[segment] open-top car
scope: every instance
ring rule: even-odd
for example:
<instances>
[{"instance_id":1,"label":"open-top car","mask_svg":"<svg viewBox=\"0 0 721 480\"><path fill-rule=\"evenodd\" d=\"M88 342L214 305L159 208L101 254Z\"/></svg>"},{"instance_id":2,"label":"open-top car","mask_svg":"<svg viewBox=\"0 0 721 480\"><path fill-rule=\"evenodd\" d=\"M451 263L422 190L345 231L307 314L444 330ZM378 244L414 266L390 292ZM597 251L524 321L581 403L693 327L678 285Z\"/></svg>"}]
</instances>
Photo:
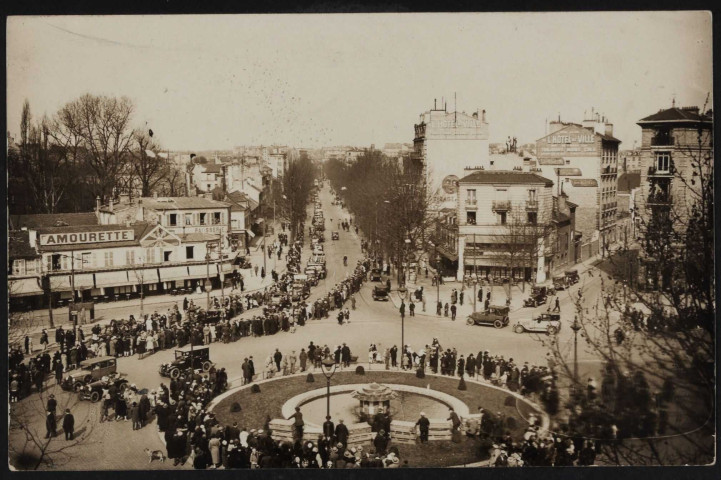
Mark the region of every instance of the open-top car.
<instances>
[{"instance_id":1,"label":"open-top car","mask_svg":"<svg viewBox=\"0 0 721 480\"><path fill-rule=\"evenodd\" d=\"M222 310L218 309L209 309L211 310L200 311L198 315L198 319L201 323L205 323L214 324L218 322L222 319Z\"/></svg>"},{"instance_id":2,"label":"open-top car","mask_svg":"<svg viewBox=\"0 0 721 480\"><path fill-rule=\"evenodd\" d=\"M208 346L196 346L192 347L188 346L175 350L175 359L169 363L161 364L159 374L163 376L177 379L183 371L189 368L197 369L201 369L205 372L209 371L213 364L210 360L210 350Z\"/></svg>"},{"instance_id":3,"label":"open-top car","mask_svg":"<svg viewBox=\"0 0 721 480\"><path fill-rule=\"evenodd\" d=\"M61 389L68 391L80 391L85 385L98 380L105 376L113 374L117 372L117 358L110 356L104 356L83 360L80 364L80 369L69 372L67 376L61 381Z\"/></svg>"},{"instance_id":4,"label":"open-top car","mask_svg":"<svg viewBox=\"0 0 721 480\"><path fill-rule=\"evenodd\" d=\"M311 264L309 263L306 269L306 274L307 274L308 269L313 269L316 273L317 278L318 280L326 278L327 272L325 266L321 264Z\"/></svg>"},{"instance_id":5,"label":"open-top car","mask_svg":"<svg viewBox=\"0 0 721 480\"><path fill-rule=\"evenodd\" d=\"M372 297L374 301L387 301L390 299L389 294L389 290L387 286L383 285L373 287Z\"/></svg>"},{"instance_id":6,"label":"open-top car","mask_svg":"<svg viewBox=\"0 0 721 480\"><path fill-rule=\"evenodd\" d=\"M304 274L294 274L291 295L291 301L297 301L304 300L310 296L310 287L308 283L308 276Z\"/></svg>"},{"instance_id":7,"label":"open-top car","mask_svg":"<svg viewBox=\"0 0 721 480\"><path fill-rule=\"evenodd\" d=\"M332 240L339 240L339 232L337 231L333 231L331 235Z\"/></svg>"},{"instance_id":8,"label":"open-top car","mask_svg":"<svg viewBox=\"0 0 721 480\"><path fill-rule=\"evenodd\" d=\"M554 276L553 279L553 285L556 291L557 290L565 290L571 284L569 284L566 276L564 275L560 275L558 276Z\"/></svg>"},{"instance_id":9,"label":"open-top car","mask_svg":"<svg viewBox=\"0 0 721 480\"><path fill-rule=\"evenodd\" d=\"M558 333L561 327L561 321L560 314L556 313L543 313L529 319L522 319L514 325L514 332L519 333L529 332L540 333L544 333L551 335Z\"/></svg>"},{"instance_id":10,"label":"open-top car","mask_svg":"<svg viewBox=\"0 0 721 480\"><path fill-rule=\"evenodd\" d=\"M547 287L543 286L533 286L531 290L529 298L524 300L524 307L535 307L546 303L548 294Z\"/></svg>"},{"instance_id":11,"label":"open-top car","mask_svg":"<svg viewBox=\"0 0 721 480\"><path fill-rule=\"evenodd\" d=\"M486 311L472 313L467 319L467 325L475 325L492 326L496 328L502 328L509 324L509 307L505 306L490 306Z\"/></svg>"},{"instance_id":12,"label":"open-top car","mask_svg":"<svg viewBox=\"0 0 721 480\"><path fill-rule=\"evenodd\" d=\"M113 373L98 380L85 385L78 391L78 396L80 400L89 400L94 403L99 401L103 395L103 391L109 389L113 384L117 395L122 395L125 390L128 386L128 381L119 374L117 373Z\"/></svg>"},{"instance_id":13,"label":"open-top car","mask_svg":"<svg viewBox=\"0 0 721 480\"><path fill-rule=\"evenodd\" d=\"M578 283L580 280L580 278L577 270L570 270L564 272L566 279L568 285L572 285Z\"/></svg>"},{"instance_id":14,"label":"open-top car","mask_svg":"<svg viewBox=\"0 0 721 480\"><path fill-rule=\"evenodd\" d=\"M371 271L370 276L370 280L374 282L376 281L381 282L382 280L382 273L381 269L377 268L372 268Z\"/></svg>"}]
</instances>

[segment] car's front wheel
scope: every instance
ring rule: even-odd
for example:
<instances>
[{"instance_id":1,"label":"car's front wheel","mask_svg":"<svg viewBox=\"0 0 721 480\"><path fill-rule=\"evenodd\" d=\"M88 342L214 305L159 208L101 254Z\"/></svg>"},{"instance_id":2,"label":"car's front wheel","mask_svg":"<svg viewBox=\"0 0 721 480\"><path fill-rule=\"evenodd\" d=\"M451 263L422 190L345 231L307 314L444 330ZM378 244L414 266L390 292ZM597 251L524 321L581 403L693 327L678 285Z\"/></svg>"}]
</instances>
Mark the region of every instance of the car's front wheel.
<instances>
[{"instance_id":1,"label":"car's front wheel","mask_svg":"<svg viewBox=\"0 0 721 480\"><path fill-rule=\"evenodd\" d=\"M208 372L210 369L212 365L211 366L211 362L207 361L206 361L202 363L202 368L204 372Z\"/></svg>"},{"instance_id":2,"label":"car's front wheel","mask_svg":"<svg viewBox=\"0 0 721 480\"><path fill-rule=\"evenodd\" d=\"M95 403L99 401L101 396L100 397L100 392L94 391L93 391L90 396L90 398L91 402Z\"/></svg>"},{"instance_id":3,"label":"car's front wheel","mask_svg":"<svg viewBox=\"0 0 721 480\"><path fill-rule=\"evenodd\" d=\"M180 370L177 368L173 368L170 372L169 374L170 378L175 379L179 378L180 374Z\"/></svg>"},{"instance_id":4,"label":"car's front wheel","mask_svg":"<svg viewBox=\"0 0 721 480\"><path fill-rule=\"evenodd\" d=\"M519 334L524 332L524 329L522 325L518 324L514 327L514 332Z\"/></svg>"},{"instance_id":5,"label":"car's front wheel","mask_svg":"<svg viewBox=\"0 0 721 480\"><path fill-rule=\"evenodd\" d=\"M493 324L495 328L499 329L503 327L503 323L500 319L496 319Z\"/></svg>"},{"instance_id":6,"label":"car's front wheel","mask_svg":"<svg viewBox=\"0 0 721 480\"><path fill-rule=\"evenodd\" d=\"M474 325L474 323L475 323L473 319L469 317L467 320L467 324L470 325Z\"/></svg>"},{"instance_id":7,"label":"car's front wheel","mask_svg":"<svg viewBox=\"0 0 721 480\"><path fill-rule=\"evenodd\" d=\"M558 329L554 326L549 326L547 330L547 334L550 335L555 335L558 331Z\"/></svg>"}]
</instances>

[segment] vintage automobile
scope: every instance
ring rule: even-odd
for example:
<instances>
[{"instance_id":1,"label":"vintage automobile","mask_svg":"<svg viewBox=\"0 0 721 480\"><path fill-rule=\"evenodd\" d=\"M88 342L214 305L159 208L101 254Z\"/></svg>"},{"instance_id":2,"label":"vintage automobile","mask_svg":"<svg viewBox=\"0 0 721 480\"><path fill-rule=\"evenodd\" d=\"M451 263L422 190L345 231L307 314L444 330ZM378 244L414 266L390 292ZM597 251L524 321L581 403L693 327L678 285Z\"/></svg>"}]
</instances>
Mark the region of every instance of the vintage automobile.
<instances>
[{"instance_id":1,"label":"vintage automobile","mask_svg":"<svg viewBox=\"0 0 721 480\"><path fill-rule=\"evenodd\" d=\"M390 297L389 296L389 289L384 284L380 286L374 286L372 294L373 301L389 301Z\"/></svg>"},{"instance_id":2,"label":"vintage automobile","mask_svg":"<svg viewBox=\"0 0 721 480\"><path fill-rule=\"evenodd\" d=\"M316 264L309 264L306 269L306 273L308 269L313 269L316 273L318 280L326 278L327 272L324 265Z\"/></svg>"},{"instance_id":3,"label":"vintage automobile","mask_svg":"<svg viewBox=\"0 0 721 480\"><path fill-rule=\"evenodd\" d=\"M304 270L304 274L307 276L308 280L308 284L312 286L317 286L319 281L318 277L318 273L316 272L315 268L308 267Z\"/></svg>"},{"instance_id":4,"label":"vintage automobile","mask_svg":"<svg viewBox=\"0 0 721 480\"><path fill-rule=\"evenodd\" d=\"M490 306L486 311L472 313L467 319L467 324L470 325L494 326L496 328L502 328L509 324L509 307L505 306Z\"/></svg>"},{"instance_id":5,"label":"vintage automobile","mask_svg":"<svg viewBox=\"0 0 721 480\"><path fill-rule=\"evenodd\" d=\"M83 386L78 392L78 396L80 400L88 400L94 403L99 401L102 397L103 391L109 389L110 385L115 385L117 394L122 394L128 386L128 381L119 374L115 373L110 375L102 377L101 379Z\"/></svg>"},{"instance_id":6,"label":"vintage automobile","mask_svg":"<svg viewBox=\"0 0 721 480\"><path fill-rule=\"evenodd\" d=\"M67 376L61 381L61 389L68 391L79 391L87 384L99 380L103 377L117 372L117 358L110 356L103 356L85 360L80 363L80 369L69 372Z\"/></svg>"},{"instance_id":7,"label":"vintage automobile","mask_svg":"<svg viewBox=\"0 0 721 480\"><path fill-rule=\"evenodd\" d=\"M554 289L558 291L561 290L565 290L571 284L569 284L566 276L565 275L562 275L558 276L554 276L553 279L553 283Z\"/></svg>"},{"instance_id":8,"label":"vintage automobile","mask_svg":"<svg viewBox=\"0 0 721 480\"><path fill-rule=\"evenodd\" d=\"M324 253L319 253L315 254L315 252L308 261L308 265L321 265L325 266L326 264L326 258Z\"/></svg>"},{"instance_id":9,"label":"vintage automobile","mask_svg":"<svg viewBox=\"0 0 721 480\"><path fill-rule=\"evenodd\" d=\"M161 376L177 379L183 371L189 368L197 369L201 369L205 372L208 372L213 364L210 360L210 349L206 346L194 346L191 351L191 345L180 349L175 350L175 359L169 363L161 364L159 372Z\"/></svg>"},{"instance_id":10,"label":"vintage automobile","mask_svg":"<svg viewBox=\"0 0 721 480\"><path fill-rule=\"evenodd\" d=\"M333 231L331 235L332 240L339 240L339 232L337 231Z\"/></svg>"},{"instance_id":11,"label":"vintage automobile","mask_svg":"<svg viewBox=\"0 0 721 480\"><path fill-rule=\"evenodd\" d=\"M536 333L544 333L548 335L554 335L561 329L561 323L560 314L556 313L543 313L535 317L528 319L523 319L515 324L513 330L517 333L531 332Z\"/></svg>"},{"instance_id":12,"label":"vintage automobile","mask_svg":"<svg viewBox=\"0 0 721 480\"><path fill-rule=\"evenodd\" d=\"M308 276L304 274L296 274L293 278L293 282L291 292L291 301L297 301L304 300L310 296L310 288L308 284Z\"/></svg>"},{"instance_id":13,"label":"vintage automobile","mask_svg":"<svg viewBox=\"0 0 721 480\"><path fill-rule=\"evenodd\" d=\"M524 300L524 307L535 307L546 303L548 294L547 287L543 286L533 286L531 290L529 298Z\"/></svg>"},{"instance_id":14,"label":"vintage automobile","mask_svg":"<svg viewBox=\"0 0 721 480\"><path fill-rule=\"evenodd\" d=\"M381 269L377 268L373 268L371 271L370 276L370 280L373 281L378 281L378 282L382 281L382 273Z\"/></svg>"},{"instance_id":15,"label":"vintage automobile","mask_svg":"<svg viewBox=\"0 0 721 480\"><path fill-rule=\"evenodd\" d=\"M578 274L577 270L570 270L564 272L568 285L572 285L578 283L580 280L579 274Z\"/></svg>"}]
</instances>

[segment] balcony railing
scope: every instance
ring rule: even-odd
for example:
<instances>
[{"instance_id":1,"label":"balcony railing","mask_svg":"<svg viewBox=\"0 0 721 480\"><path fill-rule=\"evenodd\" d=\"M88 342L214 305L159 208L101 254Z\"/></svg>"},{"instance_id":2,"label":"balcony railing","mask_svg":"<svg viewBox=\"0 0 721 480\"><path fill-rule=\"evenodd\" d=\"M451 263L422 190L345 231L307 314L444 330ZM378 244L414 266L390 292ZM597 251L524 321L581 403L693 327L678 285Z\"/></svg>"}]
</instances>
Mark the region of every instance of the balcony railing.
<instances>
[{"instance_id":1,"label":"balcony railing","mask_svg":"<svg viewBox=\"0 0 721 480\"><path fill-rule=\"evenodd\" d=\"M477 199L475 198L466 198L465 202L465 206L468 208L476 208L477 206Z\"/></svg>"},{"instance_id":2,"label":"balcony railing","mask_svg":"<svg viewBox=\"0 0 721 480\"><path fill-rule=\"evenodd\" d=\"M526 210L529 211L537 211L538 209L538 200L532 200L530 199L526 201Z\"/></svg>"},{"instance_id":3,"label":"balcony railing","mask_svg":"<svg viewBox=\"0 0 721 480\"><path fill-rule=\"evenodd\" d=\"M673 136L669 135L668 136L664 135L665 136L655 136L651 138L651 146L671 146L675 145L675 140Z\"/></svg>"},{"instance_id":4,"label":"balcony railing","mask_svg":"<svg viewBox=\"0 0 721 480\"><path fill-rule=\"evenodd\" d=\"M510 210L510 201L506 200L502 201L493 201L492 207L493 211L506 211Z\"/></svg>"},{"instance_id":5,"label":"balcony railing","mask_svg":"<svg viewBox=\"0 0 721 480\"><path fill-rule=\"evenodd\" d=\"M673 175L670 169L660 170L655 167L651 166L648 170L648 176L652 176L669 177Z\"/></svg>"}]
</instances>

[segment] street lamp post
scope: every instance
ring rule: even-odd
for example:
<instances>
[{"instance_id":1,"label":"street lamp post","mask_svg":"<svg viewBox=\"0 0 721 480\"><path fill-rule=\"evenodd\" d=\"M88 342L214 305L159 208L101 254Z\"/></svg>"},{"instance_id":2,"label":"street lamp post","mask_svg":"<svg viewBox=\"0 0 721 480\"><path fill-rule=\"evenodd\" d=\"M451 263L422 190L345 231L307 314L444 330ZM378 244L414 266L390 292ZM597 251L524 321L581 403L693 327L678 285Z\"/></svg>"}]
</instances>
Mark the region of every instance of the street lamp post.
<instances>
[{"instance_id":1,"label":"street lamp post","mask_svg":"<svg viewBox=\"0 0 721 480\"><path fill-rule=\"evenodd\" d=\"M330 416L330 381L336 370L337 366L334 360L330 355L326 355L324 359L321 361L323 373L327 380L327 416Z\"/></svg>"},{"instance_id":2,"label":"street lamp post","mask_svg":"<svg viewBox=\"0 0 721 480\"><path fill-rule=\"evenodd\" d=\"M579 330L583 327L579 324L577 314L574 318L573 324L569 327L573 330L574 334L574 386L573 390L574 394L578 392L578 384L579 380L578 375L578 362L577 339Z\"/></svg>"}]
</instances>

